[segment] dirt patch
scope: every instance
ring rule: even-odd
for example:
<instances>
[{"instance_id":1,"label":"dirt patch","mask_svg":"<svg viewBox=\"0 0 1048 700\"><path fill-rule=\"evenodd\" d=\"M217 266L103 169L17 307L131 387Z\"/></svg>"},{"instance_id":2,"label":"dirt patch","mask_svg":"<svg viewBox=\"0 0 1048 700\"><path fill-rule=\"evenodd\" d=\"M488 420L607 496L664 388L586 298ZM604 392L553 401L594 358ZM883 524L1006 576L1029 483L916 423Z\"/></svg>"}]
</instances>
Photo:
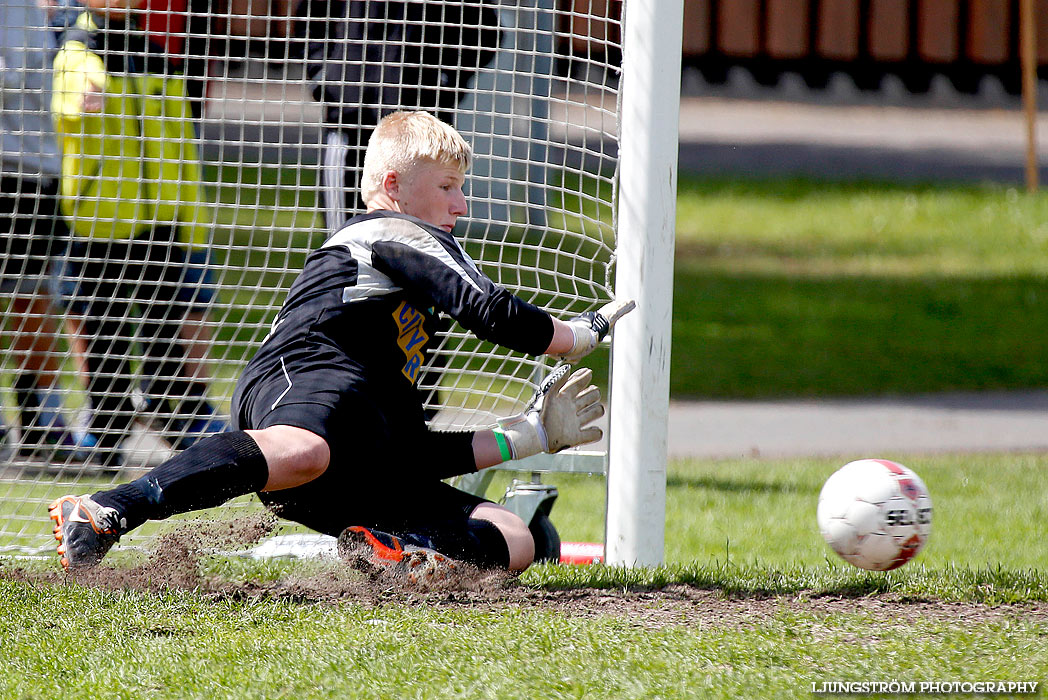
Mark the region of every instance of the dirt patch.
<instances>
[{"instance_id":1,"label":"dirt patch","mask_svg":"<svg viewBox=\"0 0 1048 700\"><path fill-rule=\"evenodd\" d=\"M103 566L76 573L0 564L0 578L38 585L80 585L109 590L132 590L153 593L175 590L194 591L215 600L276 599L311 604L410 605L497 611L509 609L552 611L581 618L622 618L637 626L656 628L674 624L696 627L758 624L783 614L804 613L830 617L837 614L862 614L877 624L906 625L920 618L960 624L1019 618L1048 623L1048 602L1003 606L906 599L888 594L859 597L833 596L802 591L791 595L728 595L720 590L677 584L660 588L631 590L579 588L548 590L526 586L504 572L484 571L460 565L447 577L418 583L382 570L357 570L335 559L319 559L280 579L269 581L238 581L203 574L202 561L213 552L229 551L256 542L273 531L278 521L266 512L229 521L201 524L177 529L158 537L146 562L128 567Z\"/></svg>"},{"instance_id":2,"label":"dirt patch","mask_svg":"<svg viewBox=\"0 0 1048 700\"><path fill-rule=\"evenodd\" d=\"M801 613L823 616L859 613L879 625L908 625L917 620L939 620L953 624L978 623L990 620L1015 618L1034 619L1048 623L1048 603L1037 603L1007 606L990 606L974 603L952 603L937 601L911 601L887 595L863 598L828 598L804 592L787 596L726 596L721 590L675 584L654 590L630 591L596 589L538 590L519 585L510 586L497 597L488 598L464 596L448 597L433 604L464 604L476 609L503 609L509 606L525 609L556 611L575 617L599 618L618 617L638 626L656 628L671 625L683 625L693 627L716 627L760 624L778 616Z\"/></svg>"},{"instance_id":3,"label":"dirt patch","mask_svg":"<svg viewBox=\"0 0 1048 700\"><path fill-rule=\"evenodd\" d=\"M157 537L146 562L128 567L117 567L104 564L92 569L67 573L59 569L44 572L23 567L0 567L0 577L53 584L72 583L109 590L135 590L155 592L174 589L187 590L200 589L205 582L199 571L201 559L212 552L234 549L257 542L276 528L276 517L266 511L253 515L226 521L208 521L177 528Z\"/></svg>"},{"instance_id":4,"label":"dirt patch","mask_svg":"<svg viewBox=\"0 0 1048 700\"><path fill-rule=\"evenodd\" d=\"M481 570L457 561L450 571L436 577L409 579L403 572L369 567L355 568L335 559L320 559L302 567L303 571L272 581L232 581L228 578L204 575L204 560L216 552L235 551L256 543L276 529L279 520L267 510L227 521L194 522L191 526L179 527L158 536L144 563L128 566L116 566L105 563L88 570L65 572L58 568L42 571L38 568L0 564L0 578L49 585L74 584L108 590L130 590L154 593L173 590L194 591L215 599L275 598L312 603L331 603L349 601L371 604L399 601L414 601L421 597L435 601L464 595L493 600L510 587L514 579L504 572Z\"/></svg>"}]
</instances>

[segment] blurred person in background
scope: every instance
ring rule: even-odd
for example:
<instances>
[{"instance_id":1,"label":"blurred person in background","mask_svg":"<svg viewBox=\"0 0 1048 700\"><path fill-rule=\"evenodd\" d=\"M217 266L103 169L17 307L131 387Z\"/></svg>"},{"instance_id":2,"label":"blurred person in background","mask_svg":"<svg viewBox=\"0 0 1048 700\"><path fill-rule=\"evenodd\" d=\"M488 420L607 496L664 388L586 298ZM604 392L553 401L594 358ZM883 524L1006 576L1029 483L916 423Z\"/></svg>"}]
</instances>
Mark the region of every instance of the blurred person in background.
<instances>
[{"instance_id":1,"label":"blurred person in background","mask_svg":"<svg viewBox=\"0 0 1048 700\"><path fill-rule=\"evenodd\" d=\"M195 124L194 129L199 135L209 85L222 78L224 67L248 50L248 40L284 41L291 28L292 0L145 0L134 16L138 26L146 36L145 51L168 71L182 77ZM205 305L194 302L199 299L210 300L216 280L208 248L190 247L178 296L181 302L192 305L178 331L186 355L183 373L204 383L208 378L207 360L212 336ZM220 419L212 417L188 422L172 415L167 401L148 390L151 379L147 378L143 385L143 414L151 418L151 425L167 436L177 450L185 448L201 435L222 428ZM50 22L60 44L85 9L80 0L42 0L47 6ZM84 330L76 315L70 327L83 375L88 376ZM66 297L72 297L76 284L66 279Z\"/></svg>"},{"instance_id":2,"label":"blurred person in background","mask_svg":"<svg viewBox=\"0 0 1048 700\"><path fill-rule=\"evenodd\" d=\"M0 147L0 290L7 305L5 334L15 371L13 385L20 425L19 456L56 461L85 456L83 449L92 445L91 435L68 427L63 416L61 393L57 385L61 367L58 329L49 295L49 280L53 259L63 253L68 241L68 231L58 211L58 180L62 162L50 119L50 69L56 46L43 9L33 0L0 0Z\"/></svg>"},{"instance_id":3,"label":"blurred person in background","mask_svg":"<svg viewBox=\"0 0 1048 700\"><path fill-rule=\"evenodd\" d=\"M400 109L424 109L454 126L454 111L466 94L467 85L480 69L494 60L501 36L497 5L486 0L452 0L436 3L405 2L401 0L302 0L298 8L298 33L306 38L308 75L314 100L324 105L325 128L322 163L322 209L329 235L340 228L351 216L364 210L357 190L369 137L382 117Z\"/></svg>"},{"instance_id":4,"label":"blurred person in background","mask_svg":"<svg viewBox=\"0 0 1048 700\"><path fill-rule=\"evenodd\" d=\"M132 368L136 320L142 349L142 386L149 412L168 419L175 449L183 449L200 437L226 428L207 398L207 366L199 349L207 344L184 342L205 328L202 320L215 294L206 260L211 224L210 204L205 199L191 103L184 77L174 68L163 47L151 47L134 14L135 0L86 0L86 9L63 34L63 42L54 62L52 113L63 151L61 205L74 236L62 270L62 292L86 345L86 365L93 412L89 429L98 442L103 465L120 465L119 446L128 436L136 414ZM134 318L135 305L142 319Z\"/></svg>"}]
</instances>

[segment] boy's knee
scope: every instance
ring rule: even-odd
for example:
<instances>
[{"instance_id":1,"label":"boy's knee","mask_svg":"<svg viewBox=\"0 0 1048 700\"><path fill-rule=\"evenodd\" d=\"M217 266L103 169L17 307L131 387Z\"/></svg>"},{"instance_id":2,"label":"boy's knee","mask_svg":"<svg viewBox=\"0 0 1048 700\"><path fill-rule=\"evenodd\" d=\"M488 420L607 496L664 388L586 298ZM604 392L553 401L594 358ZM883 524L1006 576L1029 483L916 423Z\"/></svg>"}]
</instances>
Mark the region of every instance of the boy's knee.
<instances>
[{"instance_id":1,"label":"boy's knee","mask_svg":"<svg viewBox=\"0 0 1048 700\"><path fill-rule=\"evenodd\" d=\"M520 519L520 527L514 528L508 532L503 530L510 556L509 569L513 571L522 571L532 564L535 558L535 546L534 537L524 522Z\"/></svg>"},{"instance_id":2,"label":"boy's knee","mask_svg":"<svg viewBox=\"0 0 1048 700\"><path fill-rule=\"evenodd\" d=\"M493 503L482 503L475 508L471 514L471 518L485 520L493 524L499 531L505 540L509 556L508 568L512 571L521 571L527 568L534 560L535 554L535 544L533 536L525 522L518 516L504 507Z\"/></svg>"},{"instance_id":3,"label":"boy's knee","mask_svg":"<svg viewBox=\"0 0 1048 700\"><path fill-rule=\"evenodd\" d=\"M263 491L272 491L291 488L313 481L325 472L330 461L330 450L325 440L316 434L304 429L290 426L273 426L259 431L246 431L255 439L266 458L269 469L269 478Z\"/></svg>"}]
</instances>

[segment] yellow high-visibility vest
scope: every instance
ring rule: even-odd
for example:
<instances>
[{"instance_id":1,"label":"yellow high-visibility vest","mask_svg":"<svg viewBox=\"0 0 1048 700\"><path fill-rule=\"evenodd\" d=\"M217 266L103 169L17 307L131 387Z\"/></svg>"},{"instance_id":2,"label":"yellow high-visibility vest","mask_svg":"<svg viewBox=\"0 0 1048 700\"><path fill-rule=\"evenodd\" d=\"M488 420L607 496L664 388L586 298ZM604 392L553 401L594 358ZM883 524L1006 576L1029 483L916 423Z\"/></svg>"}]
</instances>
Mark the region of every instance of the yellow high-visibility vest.
<instances>
[{"instance_id":1,"label":"yellow high-visibility vest","mask_svg":"<svg viewBox=\"0 0 1048 700\"><path fill-rule=\"evenodd\" d=\"M178 226L178 240L190 247L206 247L211 223L211 208L205 197L190 105L182 76L141 73L107 74L103 59L79 40L66 41L54 59L52 114L62 148L61 206L73 232L84 237L128 239L157 226ZM102 90L103 105L102 112L84 112L84 96L94 87ZM82 15L77 23L78 28L94 28L89 12Z\"/></svg>"}]
</instances>

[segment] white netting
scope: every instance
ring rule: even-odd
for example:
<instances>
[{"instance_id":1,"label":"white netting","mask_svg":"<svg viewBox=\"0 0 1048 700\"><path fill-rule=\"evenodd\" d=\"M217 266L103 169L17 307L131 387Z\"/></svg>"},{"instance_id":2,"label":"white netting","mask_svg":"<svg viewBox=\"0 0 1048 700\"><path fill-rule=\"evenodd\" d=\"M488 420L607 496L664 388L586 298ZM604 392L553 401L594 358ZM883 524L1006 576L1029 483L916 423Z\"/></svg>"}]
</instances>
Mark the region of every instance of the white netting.
<instances>
[{"instance_id":1,"label":"white netting","mask_svg":"<svg viewBox=\"0 0 1048 700\"><path fill-rule=\"evenodd\" d=\"M128 479L190 441L209 405L223 418L238 374L266 333L306 256L329 235L324 222L338 217L334 160L352 152L372 112L423 105L452 121L475 147L476 159L469 179L471 212L458 229L467 250L495 281L552 311L581 312L610 297L615 173L619 4L601 0L494 2L438 0L423 2L301 0L153 0L136 16L150 38L167 49L136 47L133 31L101 44L76 7L51 7L51 30L39 27L36 0L0 0L4 15L4 204L21 203L21 213L4 212L5 228L3 422L7 432L0 482L0 551L39 552L51 547L46 502L65 493L88 493ZM474 340L452 325L433 354L434 370L422 377L437 424L454 429L486 422L531 398L538 362ZM50 194L36 185L58 172L42 133L55 116L66 161L62 185L74 247L28 248L41 230ZM48 415L55 408L73 436L82 427L102 440L104 449L55 451L49 441L61 433ZM185 238L193 227L205 232L210 274L158 239ZM52 74L39 49L46 31L66 46L54 68L58 101L44 92ZM169 74L185 73L188 102L170 101L177 92L170 80L149 81L137 68L163 72L156 58L166 58ZM93 90L117 101L125 116L103 127L90 106ZM34 264L62 283L33 292ZM70 41L113 55L93 64ZM150 246L127 242L137 236L155 241ZM195 107L180 116L179 103Z\"/></svg>"}]
</instances>

